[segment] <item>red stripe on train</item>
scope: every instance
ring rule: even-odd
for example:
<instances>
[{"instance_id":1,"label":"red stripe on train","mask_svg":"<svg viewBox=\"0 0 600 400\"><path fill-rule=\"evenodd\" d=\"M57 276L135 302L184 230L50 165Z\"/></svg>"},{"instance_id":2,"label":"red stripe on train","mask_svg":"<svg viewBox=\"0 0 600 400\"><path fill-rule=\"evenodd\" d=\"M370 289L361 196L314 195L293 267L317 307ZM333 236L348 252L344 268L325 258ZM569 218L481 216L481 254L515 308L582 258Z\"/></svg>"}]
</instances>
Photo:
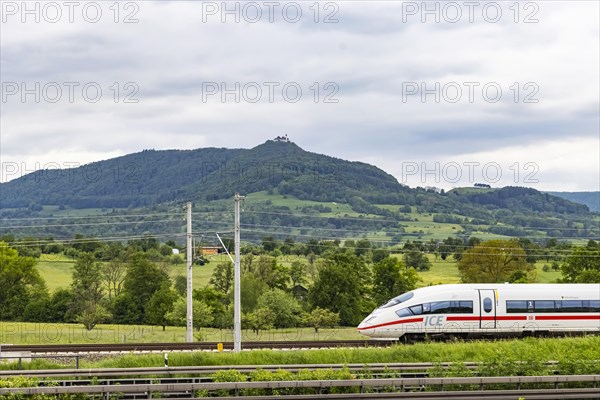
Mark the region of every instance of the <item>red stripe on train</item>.
<instances>
[{"instance_id":1,"label":"red stripe on train","mask_svg":"<svg viewBox=\"0 0 600 400\"><path fill-rule=\"evenodd\" d=\"M358 328L358 330L364 330L377 328L387 326L399 324L409 323L416 322L423 322L423 318L421 317L419 318L414 318L403 320L399 320L380 324L367 327Z\"/></svg>"},{"instance_id":2,"label":"red stripe on train","mask_svg":"<svg viewBox=\"0 0 600 400\"><path fill-rule=\"evenodd\" d=\"M481 317L477 316L448 316L445 321L520 321L527 320L527 316L485 316ZM593 320L597 319L600 320L600 315L563 315L561 316L534 316L535 320ZM423 322L424 318L420 317L421 318L412 318L404 320L399 320L366 327L358 328L358 330L362 330L373 329L382 327L407 323L414 323Z\"/></svg>"},{"instance_id":3,"label":"red stripe on train","mask_svg":"<svg viewBox=\"0 0 600 400\"><path fill-rule=\"evenodd\" d=\"M521 320L527 320L527 316L507 316L487 317L472 316L466 317L450 317L450 316L445 319L448 321L481 321L479 320L486 321L495 321L493 320L501 321L508 320L506 321L516 320L514 321Z\"/></svg>"},{"instance_id":4,"label":"red stripe on train","mask_svg":"<svg viewBox=\"0 0 600 400\"><path fill-rule=\"evenodd\" d=\"M561 316L535 316L536 321L537 320L593 320L597 319L600 320L600 315L581 315L577 316L567 315L563 315Z\"/></svg>"}]
</instances>

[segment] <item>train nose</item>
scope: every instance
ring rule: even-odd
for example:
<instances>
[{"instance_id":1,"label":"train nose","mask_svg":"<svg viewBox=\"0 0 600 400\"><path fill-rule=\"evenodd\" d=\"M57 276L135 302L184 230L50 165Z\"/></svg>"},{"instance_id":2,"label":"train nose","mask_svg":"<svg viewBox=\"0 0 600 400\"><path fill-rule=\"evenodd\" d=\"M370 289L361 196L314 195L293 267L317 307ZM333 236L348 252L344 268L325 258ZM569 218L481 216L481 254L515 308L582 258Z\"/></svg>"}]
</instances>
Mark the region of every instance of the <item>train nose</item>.
<instances>
[{"instance_id":1,"label":"train nose","mask_svg":"<svg viewBox=\"0 0 600 400\"><path fill-rule=\"evenodd\" d=\"M359 333L370 337L374 334L375 330L373 327L373 321L378 317L370 315L361 322L357 328Z\"/></svg>"}]
</instances>

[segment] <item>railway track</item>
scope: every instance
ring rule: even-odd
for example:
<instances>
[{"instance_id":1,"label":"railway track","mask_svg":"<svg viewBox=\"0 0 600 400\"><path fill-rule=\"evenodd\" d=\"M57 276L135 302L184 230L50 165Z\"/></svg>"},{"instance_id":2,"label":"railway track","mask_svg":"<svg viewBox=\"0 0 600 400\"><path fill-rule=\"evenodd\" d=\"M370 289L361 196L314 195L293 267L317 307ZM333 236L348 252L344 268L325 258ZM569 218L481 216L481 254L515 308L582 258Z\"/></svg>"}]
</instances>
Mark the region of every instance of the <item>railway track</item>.
<instances>
[{"instance_id":1,"label":"railway track","mask_svg":"<svg viewBox=\"0 0 600 400\"><path fill-rule=\"evenodd\" d=\"M290 399L358 399L362 398L413 399L439 399L474 398L503 400L524 397L528 399L600 399L600 375L557 375L552 376L459 377L455 378L400 378L298 381L212 382L172 383L142 383L109 385L37 386L13 388L0 388L0 395L44 395L76 394L101 395L105 398L116 395L120 398L133 399L149 398L182 399L196 399L199 393L207 394L212 393L233 397L224 397L230 399L241 397L256 400L271 399L284 397ZM252 396L260 388L269 395ZM310 396L296 393L312 393Z\"/></svg>"},{"instance_id":2,"label":"railway track","mask_svg":"<svg viewBox=\"0 0 600 400\"><path fill-rule=\"evenodd\" d=\"M52 344L30 345L2 345L1 350L5 352L29 352L33 354L62 354L85 353L111 353L134 352L148 352L217 350L218 342L198 342L196 343L137 343L115 344ZM348 340L346 341L272 341L246 342L242 343L242 349L313 349L347 347L387 347L395 342L389 341L365 340ZM233 342L222 342L223 350L233 350Z\"/></svg>"},{"instance_id":3,"label":"railway track","mask_svg":"<svg viewBox=\"0 0 600 400\"><path fill-rule=\"evenodd\" d=\"M267 371L277 371L282 370L290 372L296 372L307 369L311 370L322 369L340 370L344 369L356 373L367 371L371 374L384 372L388 375L393 373L399 375L423 375L429 370L437 367L448 368L456 364L447 362L438 364L430 363L380 363L362 364L358 363L352 364L293 364L259 365L184 366L168 367L113 368L83 369L12 370L0 370L0 379L19 376L46 379L54 377L62 377L67 376L77 378L87 378L134 377L152 376L152 380L169 379L173 377L193 376L194 377L212 374L219 371L234 369L243 373L250 373L258 370ZM468 369L474 369L482 364L475 362L459 363ZM547 362L547 366L557 365L557 362Z\"/></svg>"}]
</instances>

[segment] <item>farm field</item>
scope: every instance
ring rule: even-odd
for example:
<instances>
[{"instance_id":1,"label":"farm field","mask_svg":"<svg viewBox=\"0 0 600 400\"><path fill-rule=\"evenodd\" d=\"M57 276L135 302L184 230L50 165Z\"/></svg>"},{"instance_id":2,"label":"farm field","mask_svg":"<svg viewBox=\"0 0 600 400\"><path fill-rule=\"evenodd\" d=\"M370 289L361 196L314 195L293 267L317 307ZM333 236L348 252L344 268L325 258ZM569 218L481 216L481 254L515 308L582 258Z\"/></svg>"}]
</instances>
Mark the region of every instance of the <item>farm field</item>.
<instances>
[{"instance_id":1,"label":"farm field","mask_svg":"<svg viewBox=\"0 0 600 400\"><path fill-rule=\"evenodd\" d=\"M66 256L60 255L52 255L42 254L39 261L36 266L45 281L50 292L53 292L60 288L67 288L71 284L74 261ZM227 261L228 257L224 254L209 258L209 263L202 266L193 265L193 288L203 288L208 283L211 276L216 265ZM168 264L167 268L172 279L179 275L186 276L187 272L185 262L177 265Z\"/></svg>"}]
</instances>

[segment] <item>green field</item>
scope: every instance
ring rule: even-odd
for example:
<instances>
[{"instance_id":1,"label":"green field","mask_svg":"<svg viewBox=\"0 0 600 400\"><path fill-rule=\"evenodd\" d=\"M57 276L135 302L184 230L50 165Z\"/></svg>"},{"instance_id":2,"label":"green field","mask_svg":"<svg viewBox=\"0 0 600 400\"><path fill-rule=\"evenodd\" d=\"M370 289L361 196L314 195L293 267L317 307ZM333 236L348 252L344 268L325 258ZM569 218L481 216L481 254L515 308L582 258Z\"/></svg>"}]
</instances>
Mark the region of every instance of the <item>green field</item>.
<instances>
[{"instance_id":1,"label":"green field","mask_svg":"<svg viewBox=\"0 0 600 400\"><path fill-rule=\"evenodd\" d=\"M45 281L50 292L52 292L60 288L66 288L70 286L72 279L72 273L74 264L73 260L62 255L48 254L42 254L37 265L38 270ZM222 254L209 257L209 262L202 266L194 265L192 270L193 288L201 288L207 285L210 278L216 265L229 260L226 254ZM187 269L185 263L175 265L168 264L167 269L172 279L179 275L187 276Z\"/></svg>"},{"instance_id":2,"label":"green field","mask_svg":"<svg viewBox=\"0 0 600 400\"><path fill-rule=\"evenodd\" d=\"M42 254L37 264L37 268L45 282L50 292L52 292L60 288L67 288L70 284L72 280L72 273L74 264L73 260L63 255L51 254Z\"/></svg>"},{"instance_id":3,"label":"green field","mask_svg":"<svg viewBox=\"0 0 600 400\"><path fill-rule=\"evenodd\" d=\"M456 262L447 260L440 260L436 261L433 256L428 255L433 264L429 271L419 271L418 273L422 281L417 284L418 287L428 286L429 285L444 284L461 283L459 273Z\"/></svg>"},{"instance_id":4,"label":"green field","mask_svg":"<svg viewBox=\"0 0 600 400\"><path fill-rule=\"evenodd\" d=\"M125 325L103 324L97 325L92 331L87 331L82 324L6 322L0 322L0 343L9 344L59 344L82 343L131 343L186 342L186 327L167 327L164 332L161 327L146 325ZM249 330L242 330L242 341L289 341L312 340L358 340L367 338L359 334L355 327L342 327L334 329L321 328L317 334L312 328L298 328L266 330L257 334ZM233 341L233 331L210 328L201 329L202 340L210 342L220 342Z\"/></svg>"}]
</instances>

